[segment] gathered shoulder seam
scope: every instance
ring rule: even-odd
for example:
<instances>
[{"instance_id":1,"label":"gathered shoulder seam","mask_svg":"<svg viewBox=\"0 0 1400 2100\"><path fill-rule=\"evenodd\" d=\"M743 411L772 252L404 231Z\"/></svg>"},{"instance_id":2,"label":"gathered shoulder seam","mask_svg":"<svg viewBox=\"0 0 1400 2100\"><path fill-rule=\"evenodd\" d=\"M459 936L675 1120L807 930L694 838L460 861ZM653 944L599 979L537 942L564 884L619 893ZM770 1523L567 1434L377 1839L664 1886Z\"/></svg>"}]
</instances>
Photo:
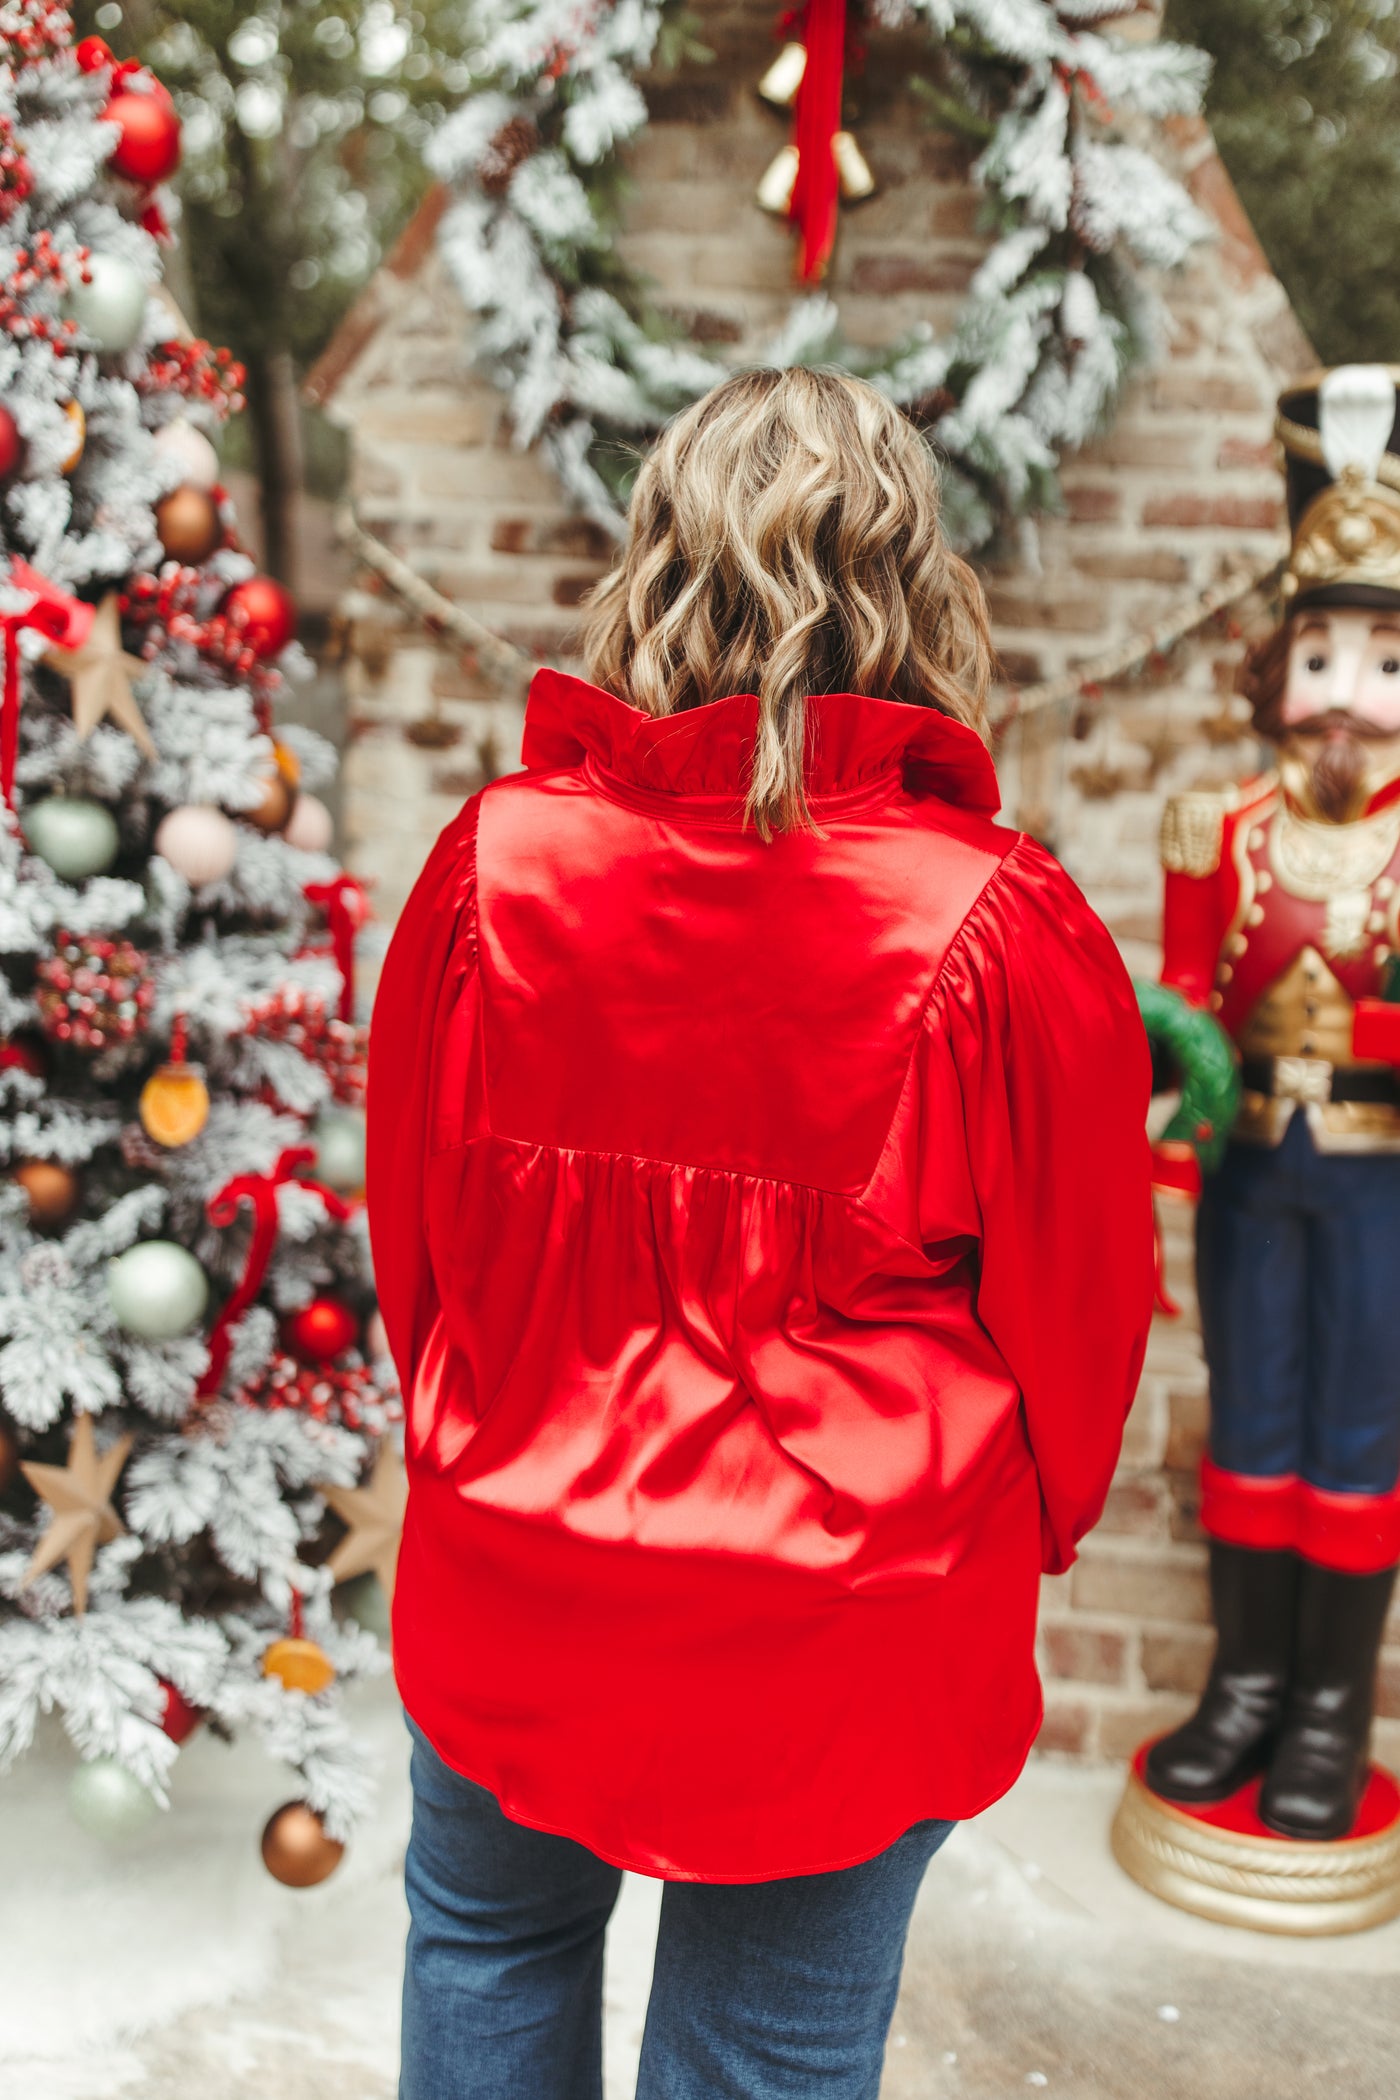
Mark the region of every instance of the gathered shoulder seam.
<instances>
[{"instance_id":1,"label":"gathered shoulder seam","mask_svg":"<svg viewBox=\"0 0 1400 2100\"><path fill-rule=\"evenodd\" d=\"M908 1088L910 1076L924 1039L930 1013L950 967L963 950L971 925L1010 867L1033 842L1025 832L1017 834L970 902L949 943L922 1003L900 1087L892 1113L867 1177L858 1194L861 1205L874 1217L881 1216L867 1200L869 1188L885 1156L893 1129ZM904 1239L886 1219L880 1221L899 1238Z\"/></svg>"}]
</instances>

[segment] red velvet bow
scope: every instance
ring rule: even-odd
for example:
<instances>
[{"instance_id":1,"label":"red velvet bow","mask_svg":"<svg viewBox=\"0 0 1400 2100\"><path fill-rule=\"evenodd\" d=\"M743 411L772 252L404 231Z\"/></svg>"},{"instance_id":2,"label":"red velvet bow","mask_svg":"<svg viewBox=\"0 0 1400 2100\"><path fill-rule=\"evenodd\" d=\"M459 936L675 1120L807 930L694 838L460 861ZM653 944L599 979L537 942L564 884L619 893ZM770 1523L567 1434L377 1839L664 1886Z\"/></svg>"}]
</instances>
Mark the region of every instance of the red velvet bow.
<instances>
[{"instance_id":1,"label":"red velvet bow","mask_svg":"<svg viewBox=\"0 0 1400 2100\"><path fill-rule=\"evenodd\" d=\"M216 1317L209 1338L209 1364L198 1385L197 1396L208 1397L219 1389L231 1349L231 1330L255 1298L265 1276L277 1235L277 1187L293 1180L320 1196L331 1216L342 1223L350 1217L350 1207L339 1195L300 1172L315 1160L315 1148L305 1145L283 1150L269 1175L250 1173L234 1177L205 1205L209 1224L221 1229L234 1224L243 1200L253 1205L253 1229L243 1274Z\"/></svg>"},{"instance_id":2,"label":"red velvet bow","mask_svg":"<svg viewBox=\"0 0 1400 2100\"><path fill-rule=\"evenodd\" d=\"M22 611L0 614L4 653L3 690L0 694L0 789L7 807L13 812L21 701L19 631L28 628L44 634L50 641L72 647L81 646L93 618L93 609L61 591L18 556L12 560L5 579L12 586L32 593L31 604Z\"/></svg>"},{"instance_id":3,"label":"red velvet bow","mask_svg":"<svg viewBox=\"0 0 1400 2100\"><path fill-rule=\"evenodd\" d=\"M816 282L823 278L834 243L837 217L838 181L833 142L841 123L846 26L846 0L809 0L805 12L806 62L796 101L794 139L800 159L788 212L801 235L797 271L800 283Z\"/></svg>"},{"instance_id":4,"label":"red velvet bow","mask_svg":"<svg viewBox=\"0 0 1400 2100\"><path fill-rule=\"evenodd\" d=\"M342 986L338 1018L348 1022L354 1017L354 942L356 933L373 915L364 886L353 877L343 872L329 882L306 884L303 892L308 902L322 910L329 926L335 958L341 975Z\"/></svg>"}]
</instances>

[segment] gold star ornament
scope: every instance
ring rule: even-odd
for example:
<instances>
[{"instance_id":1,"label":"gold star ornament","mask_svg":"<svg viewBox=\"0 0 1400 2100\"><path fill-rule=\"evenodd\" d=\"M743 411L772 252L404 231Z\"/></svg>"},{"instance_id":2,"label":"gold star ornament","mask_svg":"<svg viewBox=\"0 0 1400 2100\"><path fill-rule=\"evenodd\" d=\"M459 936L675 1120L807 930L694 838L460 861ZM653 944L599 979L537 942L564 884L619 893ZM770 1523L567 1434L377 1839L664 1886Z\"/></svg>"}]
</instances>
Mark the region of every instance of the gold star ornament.
<instances>
[{"instance_id":1,"label":"gold star ornament","mask_svg":"<svg viewBox=\"0 0 1400 2100\"><path fill-rule=\"evenodd\" d=\"M73 1428L66 1467L24 1462L20 1469L53 1515L22 1577L21 1588L60 1563L67 1560L75 1614L85 1613L88 1581L97 1547L121 1535L125 1529L111 1505L111 1495L134 1442L127 1434L98 1455L91 1416L79 1414Z\"/></svg>"},{"instance_id":2,"label":"gold star ornament","mask_svg":"<svg viewBox=\"0 0 1400 2100\"><path fill-rule=\"evenodd\" d=\"M157 757L155 745L132 692L131 678L146 673L149 667L143 660L125 652L122 646L118 597L110 591L97 606L86 638L79 647L51 646L42 660L68 680L71 687L73 718L80 738L86 739L101 721L109 717L125 729L148 759Z\"/></svg>"},{"instance_id":3,"label":"gold star ornament","mask_svg":"<svg viewBox=\"0 0 1400 2100\"><path fill-rule=\"evenodd\" d=\"M336 1584L373 1569L377 1575L387 1603L392 1603L399 1547L409 1488L405 1468L387 1437L381 1442L368 1483L355 1489L323 1484L319 1490L329 1507L350 1527L326 1563Z\"/></svg>"}]
</instances>

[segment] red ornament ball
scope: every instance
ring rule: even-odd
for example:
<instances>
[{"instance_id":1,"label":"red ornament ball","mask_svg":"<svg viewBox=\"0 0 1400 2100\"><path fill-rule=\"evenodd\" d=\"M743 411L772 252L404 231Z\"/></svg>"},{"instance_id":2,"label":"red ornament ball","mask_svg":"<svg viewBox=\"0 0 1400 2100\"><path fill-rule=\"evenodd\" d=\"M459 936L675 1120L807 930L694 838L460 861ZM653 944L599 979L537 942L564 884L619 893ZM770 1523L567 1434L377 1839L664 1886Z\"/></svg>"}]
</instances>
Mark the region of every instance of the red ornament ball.
<instances>
[{"instance_id":1,"label":"red ornament ball","mask_svg":"<svg viewBox=\"0 0 1400 2100\"><path fill-rule=\"evenodd\" d=\"M164 1696L164 1707L160 1722L163 1732L175 1743L181 1743L198 1727L203 1718L203 1711L189 1703L175 1685L165 1680L160 1680Z\"/></svg>"},{"instance_id":2,"label":"red ornament ball","mask_svg":"<svg viewBox=\"0 0 1400 2100\"><path fill-rule=\"evenodd\" d=\"M48 1066L45 1053L41 1045L30 1038L18 1036L0 1040L0 1070L19 1069L38 1079L46 1078Z\"/></svg>"},{"instance_id":3,"label":"red ornament ball","mask_svg":"<svg viewBox=\"0 0 1400 2100\"><path fill-rule=\"evenodd\" d=\"M113 64L113 55L105 40L94 35L82 38L75 47L75 57L80 70L86 73L94 73Z\"/></svg>"},{"instance_id":4,"label":"red ornament ball","mask_svg":"<svg viewBox=\"0 0 1400 2100\"><path fill-rule=\"evenodd\" d=\"M359 1323L353 1311L340 1301L320 1296L288 1316L283 1323L282 1333L285 1346L302 1361L323 1362L333 1359L355 1344L358 1338Z\"/></svg>"},{"instance_id":5,"label":"red ornament ball","mask_svg":"<svg viewBox=\"0 0 1400 2100\"><path fill-rule=\"evenodd\" d=\"M121 137L108 165L115 173L148 187L168 179L178 167L181 153L180 119L167 93L162 89L155 93L119 92L112 97L103 113L104 121L120 126Z\"/></svg>"},{"instance_id":6,"label":"red ornament ball","mask_svg":"<svg viewBox=\"0 0 1400 2100\"><path fill-rule=\"evenodd\" d=\"M9 409L0 404L0 479L6 479L13 474L20 462L24 444L17 424Z\"/></svg>"},{"instance_id":7,"label":"red ornament ball","mask_svg":"<svg viewBox=\"0 0 1400 2100\"><path fill-rule=\"evenodd\" d=\"M297 625L297 607L289 592L272 578L258 575L234 586L223 601L220 610L232 629L263 659L275 657L294 637Z\"/></svg>"}]
</instances>

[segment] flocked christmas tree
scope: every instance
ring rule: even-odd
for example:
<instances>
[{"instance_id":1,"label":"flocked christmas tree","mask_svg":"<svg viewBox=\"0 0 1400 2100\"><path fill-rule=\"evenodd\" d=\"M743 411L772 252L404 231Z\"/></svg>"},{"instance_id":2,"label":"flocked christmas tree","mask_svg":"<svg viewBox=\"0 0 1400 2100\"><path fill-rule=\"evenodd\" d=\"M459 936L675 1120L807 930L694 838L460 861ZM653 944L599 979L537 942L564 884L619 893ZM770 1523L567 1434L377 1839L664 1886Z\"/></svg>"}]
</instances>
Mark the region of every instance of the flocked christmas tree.
<instances>
[{"instance_id":1,"label":"flocked christmas tree","mask_svg":"<svg viewBox=\"0 0 1400 2100\"><path fill-rule=\"evenodd\" d=\"M376 1320L361 1204L363 1037L351 1018L351 946L363 896L330 856L331 819L313 792L334 770L330 747L304 729L274 726L286 680L298 674L294 607L241 551L210 434L239 405L237 365L190 336L160 282L180 124L170 98L149 72L117 67L96 38L74 46L68 16L45 0L0 3L0 618L5 659L0 762L0 1762L28 1748L42 1712L59 1711L76 1750L74 1809L112 1830L164 1799L179 1741L201 1717L218 1730L253 1728L297 1771L297 1800L269 1825L263 1853L281 1879L320 1879L365 1800L367 1775L338 1708L336 1682L382 1662L374 1634L330 1606L336 1579L372 1567L389 1580L402 1491L393 1428L399 1409Z\"/></svg>"}]
</instances>

